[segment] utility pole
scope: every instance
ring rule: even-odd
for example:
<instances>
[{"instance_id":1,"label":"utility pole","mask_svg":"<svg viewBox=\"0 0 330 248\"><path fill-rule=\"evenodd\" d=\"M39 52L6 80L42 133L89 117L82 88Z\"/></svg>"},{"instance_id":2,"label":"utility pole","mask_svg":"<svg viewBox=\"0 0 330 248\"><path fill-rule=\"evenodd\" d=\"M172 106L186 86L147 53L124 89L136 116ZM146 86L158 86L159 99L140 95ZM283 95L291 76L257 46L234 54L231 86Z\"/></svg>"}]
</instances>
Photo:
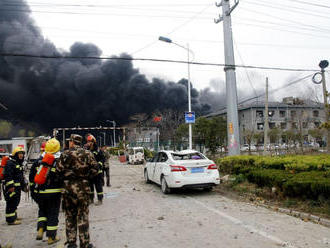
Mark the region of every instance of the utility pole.
<instances>
[{"instance_id":1,"label":"utility pole","mask_svg":"<svg viewBox=\"0 0 330 248\"><path fill-rule=\"evenodd\" d=\"M235 0L235 4L231 8L229 0L221 0L221 2L216 4L217 8L222 6L222 16L218 16L220 18L213 21L216 23L223 21L224 42L225 62L226 66L224 68L226 75L226 90L227 112L227 124L228 146L228 155L240 155L240 144L239 131L237 97L237 90L235 69L235 65L233 43L232 35L231 14L233 10L238 6L239 0Z\"/></svg>"},{"instance_id":2,"label":"utility pole","mask_svg":"<svg viewBox=\"0 0 330 248\"><path fill-rule=\"evenodd\" d=\"M325 119L325 121L328 125L329 121L329 107L327 97L328 99L328 94L326 86L325 75L325 68L327 68L329 64L330 63L326 60L324 60L319 63L319 67L321 68L322 80L323 91L324 101ZM329 153L330 151L330 131L327 127L326 129L327 135L327 153Z\"/></svg>"},{"instance_id":3,"label":"utility pole","mask_svg":"<svg viewBox=\"0 0 330 248\"><path fill-rule=\"evenodd\" d=\"M319 64L320 69L321 67L321 72L319 72L315 73L312 79L313 83L317 84L321 84L322 82L323 90L324 102L325 120L325 124L324 128L325 128L327 135L326 133L327 152L328 154L330 151L330 142L329 117L330 108L328 102L328 94L326 86L325 75L325 67L326 69L329 65L329 62L326 60L322 60ZM319 80L318 81L319 75L321 75L321 79Z\"/></svg>"},{"instance_id":4,"label":"utility pole","mask_svg":"<svg viewBox=\"0 0 330 248\"><path fill-rule=\"evenodd\" d=\"M264 150L263 154L266 155L267 153L267 148L268 132L269 127L268 112L268 76L266 79L266 90L265 107L265 113L264 130Z\"/></svg>"}]
</instances>

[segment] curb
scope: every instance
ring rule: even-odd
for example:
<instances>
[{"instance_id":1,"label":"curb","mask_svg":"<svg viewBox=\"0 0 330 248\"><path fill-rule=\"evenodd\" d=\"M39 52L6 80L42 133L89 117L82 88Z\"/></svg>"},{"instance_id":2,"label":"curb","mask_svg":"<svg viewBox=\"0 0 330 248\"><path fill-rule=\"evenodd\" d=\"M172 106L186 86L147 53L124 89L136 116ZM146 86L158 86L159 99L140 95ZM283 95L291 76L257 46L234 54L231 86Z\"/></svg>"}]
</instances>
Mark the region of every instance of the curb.
<instances>
[{"instance_id":1,"label":"curb","mask_svg":"<svg viewBox=\"0 0 330 248\"><path fill-rule=\"evenodd\" d=\"M320 224L327 227L330 227L330 220L326 219L327 218L322 218L318 216L306 213L288 209L275 207L264 204L259 204L257 205L268 209L269 209L286 214L294 217L299 218L304 221L310 221L315 223Z\"/></svg>"}]
</instances>

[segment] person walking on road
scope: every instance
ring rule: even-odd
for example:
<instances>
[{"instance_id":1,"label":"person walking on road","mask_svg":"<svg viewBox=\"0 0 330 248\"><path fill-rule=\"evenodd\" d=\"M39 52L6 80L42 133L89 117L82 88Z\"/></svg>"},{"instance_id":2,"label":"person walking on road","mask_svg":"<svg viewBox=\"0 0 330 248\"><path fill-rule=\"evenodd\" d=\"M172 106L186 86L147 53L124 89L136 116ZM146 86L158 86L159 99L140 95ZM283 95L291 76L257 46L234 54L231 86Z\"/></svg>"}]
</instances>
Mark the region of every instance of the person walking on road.
<instances>
[{"instance_id":1,"label":"person walking on road","mask_svg":"<svg viewBox=\"0 0 330 248\"><path fill-rule=\"evenodd\" d=\"M58 140L53 138L46 142L45 147L45 153L41 161L39 161L38 166L37 172L35 173L34 180L36 184L35 188L36 192L36 200L39 206L37 228L38 231L36 239L38 240L42 240L44 231L47 231L48 243L50 245L59 241L60 239L57 235L59 211L60 208L61 196L63 182L59 174L56 170L56 165L60 156L60 144ZM35 169L31 168L33 173ZM31 179L31 172L30 177Z\"/></svg>"},{"instance_id":2,"label":"person walking on road","mask_svg":"<svg viewBox=\"0 0 330 248\"><path fill-rule=\"evenodd\" d=\"M94 188L95 188L97 195L98 202L94 204L97 205L101 205L103 201L103 189L104 181L103 174L104 156L102 151L98 149L98 148L95 137L93 135L89 134L87 137L87 142L85 145L86 149L90 150L94 156L95 159L98 163L98 173L95 177L90 179L90 186L91 190L90 199L90 203L94 203Z\"/></svg>"},{"instance_id":3,"label":"person walking on road","mask_svg":"<svg viewBox=\"0 0 330 248\"><path fill-rule=\"evenodd\" d=\"M23 172L23 164L25 152L22 147L17 147L13 150L12 155L8 161L7 161L4 173L4 185L5 183L4 191L4 195L6 202L6 214L5 214L7 225L17 225L22 224L20 220L17 216L17 208L20 202L21 194L21 190L27 192L26 181L25 183Z\"/></svg>"},{"instance_id":4,"label":"person walking on road","mask_svg":"<svg viewBox=\"0 0 330 248\"><path fill-rule=\"evenodd\" d=\"M77 227L79 231L80 248L93 248L94 246L90 243L89 226L89 222L88 218L89 212L89 196L90 190L89 183L89 179L98 175L98 164L91 152L81 147L82 143L82 136L75 134L70 135L69 148L70 149L63 152L56 167L56 169L63 178L64 182L63 207L65 212L66 220L66 228L67 248L77 248L76 242L77 236Z\"/></svg>"},{"instance_id":5,"label":"person walking on road","mask_svg":"<svg viewBox=\"0 0 330 248\"><path fill-rule=\"evenodd\" d=\"M103 179L105 175L106 178L106 183L107 187L110 187L111 186L110 181L110 153L106 148L104 145L102 148L102 153L103 151L105 162L104 160L103 173Z\"/></svg>"}]
</instances>

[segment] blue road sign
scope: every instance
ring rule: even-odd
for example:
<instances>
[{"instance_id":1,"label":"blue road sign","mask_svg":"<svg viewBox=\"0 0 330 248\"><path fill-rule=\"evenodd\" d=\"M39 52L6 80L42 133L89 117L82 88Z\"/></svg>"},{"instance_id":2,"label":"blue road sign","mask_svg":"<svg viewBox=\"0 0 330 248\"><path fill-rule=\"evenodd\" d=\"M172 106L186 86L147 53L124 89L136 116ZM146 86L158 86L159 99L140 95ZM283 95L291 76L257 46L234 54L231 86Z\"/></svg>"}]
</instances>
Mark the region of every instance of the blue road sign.
<instances>
[{"instance_id":1,"label":"blue road sign","mask_svg":"<svg viewBox=\"0 0 330 248\"><path fill-rule=\"evenodd\" d=\"M185 112L185 123L195 123L195 112Z\"/></svg>"}]
</instances>

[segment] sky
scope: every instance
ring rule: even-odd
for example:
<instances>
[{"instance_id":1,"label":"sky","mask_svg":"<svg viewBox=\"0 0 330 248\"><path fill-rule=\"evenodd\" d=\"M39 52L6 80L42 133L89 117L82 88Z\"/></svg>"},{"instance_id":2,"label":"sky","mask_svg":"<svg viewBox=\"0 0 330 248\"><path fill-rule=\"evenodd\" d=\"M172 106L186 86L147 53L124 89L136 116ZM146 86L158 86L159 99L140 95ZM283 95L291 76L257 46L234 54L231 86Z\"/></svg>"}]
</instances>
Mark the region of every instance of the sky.
<instances>
[{"instance_id":1,"label":"sky","mask_svg":"<svg viewBox=\"0 0 330 248\"><path fill-rule=\"evenodd\" d=\"M223 31L222 23L215 24L214 19L218 17L221 12L221 8L215 6L214 1L160 0L155 1L147 0L96 0L90 1L84 0L27 0L32 12L32 16L46 38L53 42L57 47L67 51L73 43L77 41L96 44L102 51L102 56L118 55L122 53L127 53L137 58L150 58L180 60L187 60L187 54L185 50L172 44L158 41L160 35L168 37L175 42L184 46L188 44L194 55L194 61L212 63L224 63ZM241 0L238 6L232 13L233 32L236 64L273 67L319 69L318 64L323 59L330 59L330 0L279 0L275 1L265 0ZM253 92L264 89L265 78L269 77L270 89L276 89L294 80L311 74L311 72L288 72L267 70L237 69L237 87L242 92ZM224 83L225 75L222 67L191 65L191 80L194 87L198 89L210 88L215 91L222 91L226 88ZM183 64L149 62L134 62L134 66L147 75L148 78L157 77L175 81L187 76L187 65ZM322 90L321 85L314 85L309 78L300 83L278 92L270 97L277 98L290 95L309 95L311 89L319 94ZM326 81L330 81L328 72Z\"/></svg>"}]
</instances>

